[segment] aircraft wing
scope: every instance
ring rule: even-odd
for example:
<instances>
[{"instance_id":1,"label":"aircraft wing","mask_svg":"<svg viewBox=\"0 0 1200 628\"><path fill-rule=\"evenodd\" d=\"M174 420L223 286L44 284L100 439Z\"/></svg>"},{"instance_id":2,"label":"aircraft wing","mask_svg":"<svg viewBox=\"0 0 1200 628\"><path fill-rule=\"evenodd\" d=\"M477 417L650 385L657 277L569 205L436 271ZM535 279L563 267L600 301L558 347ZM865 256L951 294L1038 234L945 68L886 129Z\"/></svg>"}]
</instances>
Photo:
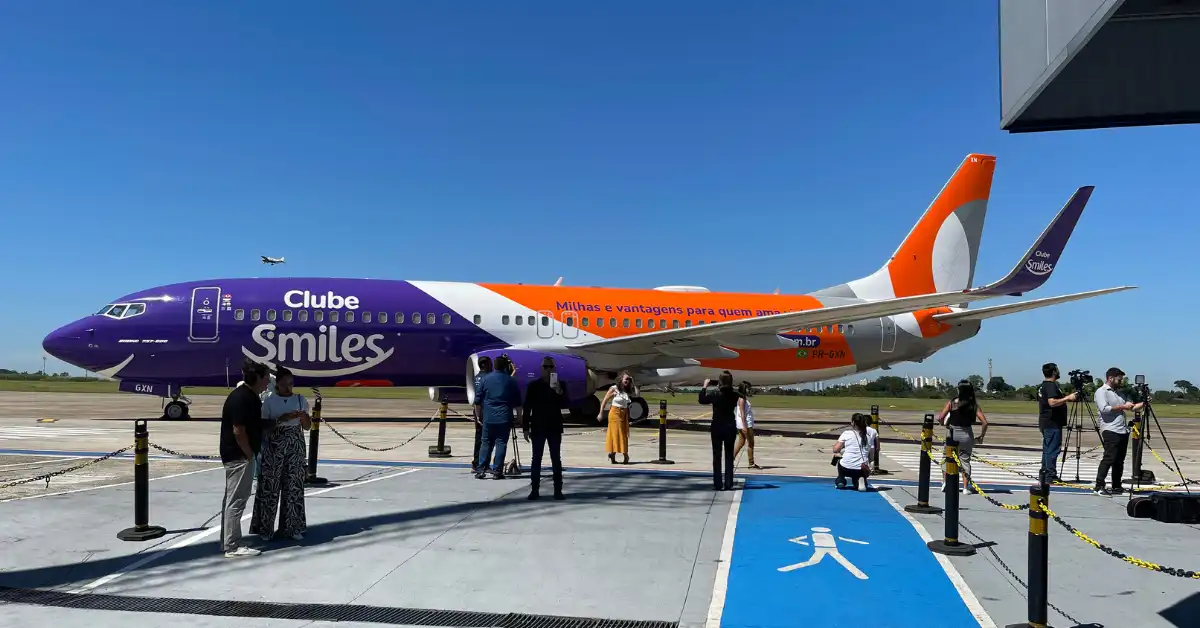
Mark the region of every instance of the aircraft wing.
<instances>
[{"instance_id":1,"label":"aircraft wing","mask_svg":"<svg viewBox=\"0 0 1200 628\"><path fill-rule=\"evenodd\" d=\"M953 312L933 315L934 319L940 322L950 324L968 321L984 320L990 318L1019 312L1032 310L1056 304L1079 300L1116 292L1134 289L1134 286L1122 286L1047 298L964 311Z\"/></svg>"},{"instance_id":2,"label":"aircraft wing","mask_svg":"<svg viewBox=\"0 0 1200 628\"><path fill-rule=\"evenodd\" d=\"M872 318L896 315L923 309L959 305L1004 296L1018 295L1037 288L1048 280L1093 190L1091 185L1078 189L1013 269L1002 279L982 287L958 292L946 292L861 302L685 327L567 345L569 350L614 355L664 355L680 358L678 349L709 346L725 357L736 357L737 353L720 345L735 344L734 339L787 332L806 328L849 323Z\"/></svg>"}]
</instances>

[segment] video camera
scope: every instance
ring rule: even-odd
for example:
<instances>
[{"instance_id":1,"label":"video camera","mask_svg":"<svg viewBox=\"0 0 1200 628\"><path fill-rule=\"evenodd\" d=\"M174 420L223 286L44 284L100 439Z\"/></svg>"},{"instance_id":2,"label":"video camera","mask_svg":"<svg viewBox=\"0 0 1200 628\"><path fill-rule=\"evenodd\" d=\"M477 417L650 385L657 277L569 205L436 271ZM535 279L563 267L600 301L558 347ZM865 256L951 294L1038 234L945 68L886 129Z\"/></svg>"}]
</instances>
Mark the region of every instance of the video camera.
<instances>
[{"instance_id":1,"label":"video camera","mask_svg":"<svg viewBox=\"0 0 1200 628\"><path fill-rule=\"evenodd\" d=\"M1144 375L1135 375L1135 382L1133 387L1135 392L1136 401L1149 403L1150 401L1151 393L1148 384L1146 383Z\"/></svg>"},{"instance_id":2,"label":"video camera","mask_svg":"<svg viewBox=\"0 0 1200 628\"><path fill-rule=\"evenodd\" d=\"M1093 382L1090 371L1077 369L1071 371L1068 373L1072 387L1082 396L1085 387Z\"/></svg>"}]
</instances>

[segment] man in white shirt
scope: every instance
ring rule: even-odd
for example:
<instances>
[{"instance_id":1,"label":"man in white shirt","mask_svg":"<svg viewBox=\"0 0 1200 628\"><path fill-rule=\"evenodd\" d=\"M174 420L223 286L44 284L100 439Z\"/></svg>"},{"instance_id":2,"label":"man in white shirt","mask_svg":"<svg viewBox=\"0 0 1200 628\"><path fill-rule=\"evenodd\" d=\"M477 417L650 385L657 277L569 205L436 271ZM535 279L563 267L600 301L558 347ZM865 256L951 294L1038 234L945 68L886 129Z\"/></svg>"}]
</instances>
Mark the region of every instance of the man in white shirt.
<instances>
[{"instance_id":1,"label":"man in white shirt","mask_svg":"<svg viewBox=\"0 0 1200 628\"><path fill-rule=\"evenodd\" d=\"M1094 491L1098 495L1108 496L1123 493L1121 482L1130 433L1124 412L1128 410L1141 410L1143 403L1129 403L1115 391L1124 381L1125 373L1114 366L1106 371L1106 383L1095 391L1094 399L1099 415L1099 426L1104 452L1103 458L1098 468ZM1105 490L1105 478L1111 467L1111 490Z\"/></svg>"}]
</instances>

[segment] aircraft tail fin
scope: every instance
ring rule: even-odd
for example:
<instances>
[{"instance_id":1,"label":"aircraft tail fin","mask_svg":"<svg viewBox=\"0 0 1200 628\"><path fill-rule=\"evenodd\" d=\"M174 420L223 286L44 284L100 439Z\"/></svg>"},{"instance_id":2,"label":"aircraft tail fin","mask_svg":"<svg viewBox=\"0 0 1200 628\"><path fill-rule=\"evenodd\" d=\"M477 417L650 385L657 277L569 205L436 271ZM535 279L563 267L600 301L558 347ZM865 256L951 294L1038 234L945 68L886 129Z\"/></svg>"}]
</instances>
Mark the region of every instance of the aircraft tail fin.
<instances>
[{"instance_id":1,"label":"aircraft tail fin","mask_svg":"<svg viewBox=\"0 0 1200 628\"><path fill-rule=\"evenodd\" d=\"M875 300L898 298L969 289L972 285L994 173L996 157L990 155L968 154L885 265L869 276L819 291L814 296L836 296Z\"/></svg>"}]
</instances>

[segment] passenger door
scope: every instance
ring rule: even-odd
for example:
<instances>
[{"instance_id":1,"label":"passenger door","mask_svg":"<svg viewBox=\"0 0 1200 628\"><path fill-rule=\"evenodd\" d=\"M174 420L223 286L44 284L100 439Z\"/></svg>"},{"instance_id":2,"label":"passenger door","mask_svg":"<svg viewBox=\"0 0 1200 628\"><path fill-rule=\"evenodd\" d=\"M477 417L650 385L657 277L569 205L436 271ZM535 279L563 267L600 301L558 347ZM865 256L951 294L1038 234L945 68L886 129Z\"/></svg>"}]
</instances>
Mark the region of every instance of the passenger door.
<instances>
[{"instance_id":1,"label":"passenger door","mask_svg":"<svg viewBox=\"0 0 1200 628\"><path fill-rule=\"evenodd\" d=\"M538 312L537 321L537 337L547 339L554 337L555 318L551 312L542 310Z\"/></svg>"},{"instance_id":2,"label":"passenger door","mask_svg":"<svg viewBox=\"0 0 1200 628\"><path fill-rule=\"evenodd\" d=\"M198 287L193 290L191 307L189 341L194 342L203 342L210 343L219 341L219 320L221 291L219 287Z\"/></svg>"},{"instance_id":3,"label":"passenger door","mask_svg":"<svg viewBox=\"0 0 1200 628\"><path fill-rule=\"evenodd\" d=\"M562 338L573 339L578 337L578 331L579 321L577 312L571 311L564 311L562 314L561 332Z\"/></svg>"}]
</instances>

